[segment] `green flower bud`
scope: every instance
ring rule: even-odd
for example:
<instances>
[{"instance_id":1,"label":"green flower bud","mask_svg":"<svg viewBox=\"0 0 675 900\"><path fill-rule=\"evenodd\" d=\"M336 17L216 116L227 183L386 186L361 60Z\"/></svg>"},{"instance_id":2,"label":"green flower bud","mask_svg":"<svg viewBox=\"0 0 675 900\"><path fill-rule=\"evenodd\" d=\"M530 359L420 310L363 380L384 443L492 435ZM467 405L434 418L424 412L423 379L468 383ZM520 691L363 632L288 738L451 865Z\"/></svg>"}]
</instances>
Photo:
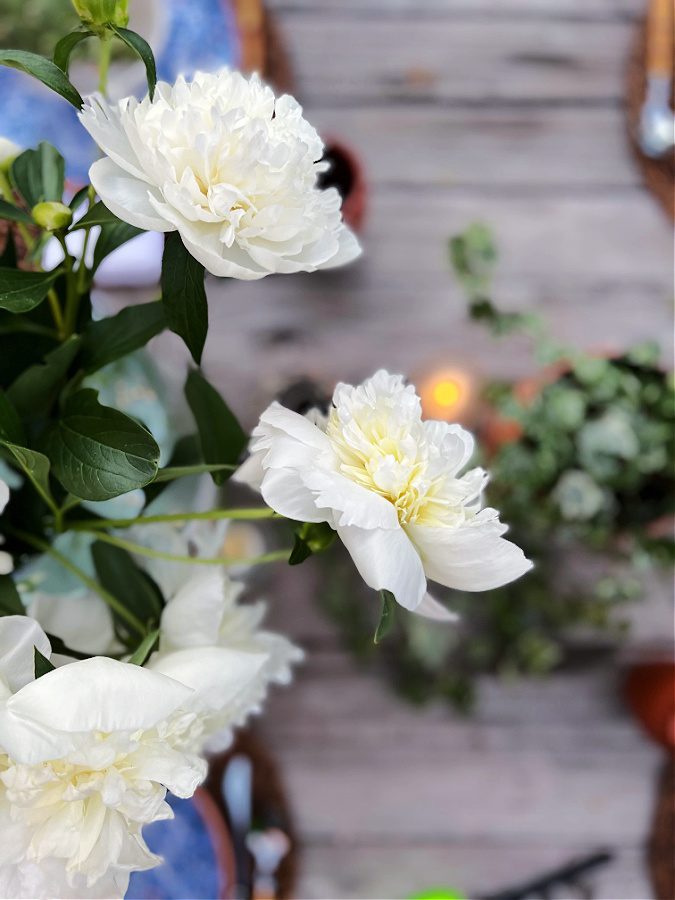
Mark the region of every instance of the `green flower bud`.
<instances>
[{"instance_id":1,"label":"green flower bud","mask_svg":"<svg viewBox=\"0 0 675 900\"><path fill-rule=\"evenodd\" d=\"M48 231L54 231L63 229L68 227L72 220L72 212L69 207L60 202L55 201L39 202L32 210L32 215L35 222L42 228Z\"/></svg>"},{"instance_id":2,"label":"green flower bud","mask_svg":"<svg viewBox=\"0 0 675 900\"><path fill-rule=\"evenodd\" d=\"M109 23L125 28L129 21L128 8L128 0L71 0L77 13L85 24L96 30Z\"/></svg>"}]
</instances>

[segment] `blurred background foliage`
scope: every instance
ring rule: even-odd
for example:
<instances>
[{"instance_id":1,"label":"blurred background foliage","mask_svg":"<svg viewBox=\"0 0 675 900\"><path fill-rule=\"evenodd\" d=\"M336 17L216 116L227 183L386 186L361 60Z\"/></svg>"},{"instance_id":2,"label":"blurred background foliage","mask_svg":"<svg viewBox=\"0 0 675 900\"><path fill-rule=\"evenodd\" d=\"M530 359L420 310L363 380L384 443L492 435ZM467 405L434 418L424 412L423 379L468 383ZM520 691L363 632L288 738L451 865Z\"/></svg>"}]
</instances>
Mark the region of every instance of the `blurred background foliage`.
<instances>
[{"instance_id":1,"label":"blurred background foliage","mask_svg":"<svg viewBox=\"0 0 675 900\"><path fill-rule=\"evenodd\" d=\"M440 696L465 712L474 704L481 675L541 675L588 653L611 652L628 626L621 609L644 593L643 575L654 566L673 564L673 515L675 511L675 388L672 374L663 370L656 346L643 343L614 356L595 354L556 344L540 319L531 313L501 312L491 295L497 251L490 229L477 223L450 241L449 252L454 271L467 296L470 315L499 339L512 334L528 335L539 374L526 382L488 382L482 392L478 429L481 458L474 461L490 469L487 503L499 509L512 537L536 563L535 570L516 583L481 595L435 589L434 593L461 616L458 625L448 627L399 611L393 633L375 649L371 637L378 610L338 548L321 558L326 574L318 598L323 611L336 623L345 643L359 660L380 668L401 695L419 704Z\"/></svg>"}]
</instances>

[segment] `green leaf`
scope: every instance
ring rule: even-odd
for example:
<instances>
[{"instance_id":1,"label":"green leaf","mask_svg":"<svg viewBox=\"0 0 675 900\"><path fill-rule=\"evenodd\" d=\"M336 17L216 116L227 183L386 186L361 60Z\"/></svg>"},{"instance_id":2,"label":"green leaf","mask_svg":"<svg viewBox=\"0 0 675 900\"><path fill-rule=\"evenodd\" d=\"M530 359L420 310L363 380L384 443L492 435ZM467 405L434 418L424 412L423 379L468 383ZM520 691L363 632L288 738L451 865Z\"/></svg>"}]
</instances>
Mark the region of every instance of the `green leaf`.
<instances>
[{"instance_id":1,"label":"green leaf","mask_svg":"<svg viewBox=\"0 0 675 900\"><path fill-rule=\"evenodd\" d=\"M70 57L74 49L79 43L93 35L92 31L84 30L77 30L63 37L56 45L53 56L53 60L56 66L67 76L69 69Z\"/></svg>"},{"instance_id":2,"label":"green leaf","mask_svg":"<svg viewBox=\"0 0 675 900\"><path fill-rule=\"evenodd\" d=\"M61 201L63 193L65 180L64 170L65 166L64 159L55 147L46 142L41 142L36 149L29 149L20 154L13 162L10 170L10 174L13 185L23 198L29 207L34 208L39 202L52 201Z\"/></svg>"},{"instance_id":3,"label":"green leaf","mask_svg":"<svg viewBox=\"0 0 675 900\"><path fill-rule=\"evenodd\" d=\"M55 666L34 646L34 666L35 680L55 669Z\"/></svg>"},{"instance_id":4,"label":"green leaf","mask_svg":"<svg viewBox=\"0 0 675 900\"><path fill-rule=\"evenodd\" d=\"M37 79L79 109L83 106L83 99L64 73L54 62L38 54L19 50L0 50L0 64L23 71Z\"/></svg>"},{"instance_id":5,"label":"green leaf","mask_svg":"<svg viewBox=\"0 0 675 900\"><path fill-rule=\"evenodd\" d=\"M394 595L389 591L380 589L379 594L382 602L382 606L380 618L374 637L374 643L377 644L389 633L393 625L395 616L396 601Z\"/></svg>"},{"instance_id":6,"label":"green leaf","mask_svg":"<svg viewBox=\"0 0 675 900\"><path fill-rule=\"evenodd\" d=\"M70 201L69 205L70 209L74 212L85 202L88 197L89 191L89 186L86 185L77 191Z\"/></svg>"},{"instance_id":7,"label":"green leaf","mask_svg":"<svg viewBox=\"0 0 675 900\"><path fill-rule=\"evenodd\" d=\"M92 654L85 653L72 649L65 644L62 639L48 632L45 632L50 642L53 653L69 656L79 660L92 658Z\"/></svg>"},{"instance_id":8,"label":"green leaf","mask_svg":"<svg viewBox=\"0 0 675 900\"><path fill-rule=\"evenodd\" d=\"M177 232L171 232L166 235L162 263L161 282L162 298L165 308L168 327L183 339L195 362L199 365L206 338L208 327L208 307L204 285L204 267L189 254Z\"/></svg>"},{"instance_id":9,"label":"green leaf","mask_svg":"<svg viewBox=\"0 0 675 900\"><path fill-rule=\"evenodd\" d=\"M303 523L295 530L295 542L288 561L290 565L297 565L303 562L311 555L327 549L334 541L337 533L326 523Z\"/></svg>"},{"instance_id":10,"label":"green leaf","mask_svg":"<svg viewBox=\"0 0 675 900\"><path fill-rule=\"evenodd\" d=\"M110 23L109 27L125 44L137 54L145 66L147 79L149 96L152 101L157 79L155 59L150 45L139 35L135 32Z\"/></svg>"},{"instance_id":11,"label":"green leaf","mask_svg":"<svg viewBox=\"0 0 675 900\"><path fill-rule=\"evenodd\" d=\"M116 222L111 222L101 225L101 231L95 243L92 272L95 272L105 257L133 238L143 233L143 230L120 220Z\"/></svg>"},{"instance_id":12,"label":"green leaf","mask_svg":"<svg viewBox=\"0 0 675 900\"><path fill-rule=\"evenodd\" d=\"M128 662L135 665L142 666L146 661L153 651L158 641L159 635L159 629L155 629L146 636L129 659Z\"/></svg>"},{"instance_id":13,"label":"green leaf","mask_svg":"<svg viewBox=\"0 0 675 900\"><path fill-rule=\"evenodd\" d=\"M17 264L17 259L16 246L13 232L10 228L7 233L7 236L4 248L0 257L0 266L8 268L16 268Z\"/></svg>"},{"instance_id":14,"label":"green leaf","mask_svg":"<svg viewBox=\"0 0 675 900\"><path fill-rule=\"evenodd\" d=\"M58 274L57 272L29 272L12 268L0 268L0 307L16 314L28 312L42 303Z\"/></svg>"},{"instance_id":15,"label":"green leaf","mask_svg":"<svg viewBox=\"0 0 675 900\"><path fill-rule=\"evenodd\" d=\"M32 217L26 212L13 204L8 202L4 199L0 198L0 219L19 222L25 224L30 225L34 224Z\"/></svg>"},{"instance_id":16,"label":"green leaf","mask_svg":"<svg viewBox=\"0 0 675 900\"><path fill-rule=\"evenodd\" d=\"M25 439L24 429L19 416L15 408L4 391L0 389L0 439L14 443L22 444Z\"/></svg>"},{"instance_id":17,"label":"green leaf","mask_svg":"<svg viewBox=\"0 0 675 900\"><path fill-rule=\"evenodd\" d=\"M76 355L81 342L80 336L74 335L65 342L45 355L43 362L32 365L20 374L8 389L7 394L20 415L42 413L51 406Z\"/></svg>"},{"instance_id":18,"label":"green leaf","mask_svg":"<svg viewBox=\"0 0 675 900\"><path fill-rule=\"evenodd\" d=\"M163 330L166 325L164 307L160 302L155 301L125 308L116 315L90 323L85 330L83 336L81 363L86 373L91 373L116 360L146 345L149 340Z\"/></svg>"},{"instance_id":19,"label":"green leaf","mask_svg":"<svg viewBox=\"0 0 675 900\"><path fill-rule=\"evenodd\" d=\"M26 611L21 601L19 593L13 580L10 575L0 575L0 616L13 615L25 615Z\"/></svg>"},{"instance_id":20,"label":"green leaf","mask_svg":"<svg viewBox=\"0 0 675 900\"><path fill-rule=\"evenodd\" d=\"M0 445L7 449L29 479L42 498L52 510L56 510L57 506L51 492L49 483L50 461L44 454L9 442L5 440L0 440Z\"/></svg>"},{"instance_id":21,"label":"green leaf","mask_svg":"<svg viewBox=\"0 0 675 900\"><path fill-rule=\"evenodd\" d=\"M204 461L209 464L236 464L248 441L247 436L238 421L216 389L197 371L190 371L185 386L185 395L196 422ZM228 472L214 472L212 476L215 484L222 484L228 477Z\"/></svg>"},{"instance_id":22,"label":"green leaf","mask_svg":"<svg viewBox=\"0 0 675 900\"><path fill-rule=\"evenodd\" d=\"M88 227L99 225L115 224L121 222L117 216L108 210L102 202L98 201L71 227L73 231L82 229Z\"/></svg>"},{"instance_id":23,"label":"green leaf","mask_svg":"<svg viewBox=\"0 0 675 900\"><path fill-rule=\"evenodd\" d=\"M153 626L159 622L163 606L163 598L157 585L147 573L137 566L130 554L122 549L100 541L95 541L91 548L92 557L100 583L142 622Z\"/></svg>"},{"instance_id":24,"label":"green leaf","mask_svg":"<svg viewBox=\"0 0 675 900\"><path fill-rule=\"evenodd\" d=\"M54 472L66 490L82 500L98 501L112 498L144 486L153 480L157 473L160 450L153 437L140 423L118 411L100 404L95 390L85 389L77 392L67 401L63 414L48 438L48 450Z\"/></svg>"}]
</instances>

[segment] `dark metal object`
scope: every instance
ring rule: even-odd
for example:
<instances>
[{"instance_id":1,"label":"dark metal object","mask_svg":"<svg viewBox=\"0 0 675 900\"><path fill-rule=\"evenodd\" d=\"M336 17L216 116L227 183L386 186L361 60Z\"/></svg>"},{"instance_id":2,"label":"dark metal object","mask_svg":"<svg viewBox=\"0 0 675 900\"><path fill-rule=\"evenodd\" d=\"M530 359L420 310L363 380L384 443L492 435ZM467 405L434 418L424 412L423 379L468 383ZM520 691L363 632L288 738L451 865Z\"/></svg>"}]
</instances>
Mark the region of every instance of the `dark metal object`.
<instances>
[{"instance_id":1,"label":"dark metal object","mask_svg":"<svg viewBox=\"0 0 675 900\"><path fill-rule=\"evenodd\" d=\"M591 897L582 878L597 868L610 862L613 858L613 854L606 850L599 850L585 857L573 861L534 879L488 895L484 895L476 900L545 900L553 889L565 886L573 887L582 892L581 897Z\"/></svg>"}]
</instances>

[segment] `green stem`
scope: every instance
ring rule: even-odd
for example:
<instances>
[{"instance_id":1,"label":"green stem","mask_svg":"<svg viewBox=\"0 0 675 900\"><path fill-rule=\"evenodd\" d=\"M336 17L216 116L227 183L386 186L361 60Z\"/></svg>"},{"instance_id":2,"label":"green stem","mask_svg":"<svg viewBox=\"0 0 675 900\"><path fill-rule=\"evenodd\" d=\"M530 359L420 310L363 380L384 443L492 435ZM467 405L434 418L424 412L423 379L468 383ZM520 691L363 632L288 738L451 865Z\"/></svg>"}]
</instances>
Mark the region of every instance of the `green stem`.
<instances>
[{"instance_id":1,"label":"green stem","mask_svg":"<svg viewBox=\"0 0 675 900\"><path fill-rule=\"evenodd\" d=\"M135 554L151 558L194 565L202 565L231 567L237 565L256 565L288 559L291 552L291 548L274 551L254 557L248 558L206 557L195 557L164 552L103 532L93 529L87 532L83 529L87 533L94 535L97 539Z\"/></svg>"},{"instance_id":2,"label":"green stem","mask_svg":"<svg viewBox=\"0 0 675 900\"><path fill-rule=\"evenodd\" d=\"M101 33L100 40L99 74L98 91L105 97L107 89L112 47L112 34L108 31Z\"/></svg>"},{"instance_id":3,"label":"green stem","mask_svg":"<svg viewBox=\"0 0 675 900\"><path fill-rule=\"evenodd\" d=\"M58 334L62 340L65 336L65 324L59 300L55 290L53 288L49 290L48 295L47 295L52 315Z\"/></svg>"},{"instance_id":4,"label":"green stem","mask_svg":"<svg viewBox=\"0 0 675 900\"><path fill-rule=\"evenodd\" d=\"M113 528L126 528L138 525L143 525L163 523L176 523L190 521L213 521L226 519L247 520L257 520L281 517L272 510L264 507L262 508L244 508L225 510L214 510L203 512L190 512L170 514L161 514L121 519L101 519L69 522L67 528L78 531L84 531Z\"/></svg>"},{"instance_id":5,"label":"green stem","mask_svg":"<svg viewBox=\"0 0 675 900\"><path fill-rule=\"evenodd\" d=\"M43 540L20 530L11 528L11 532L16 536L34 548L50 556L58 562L68 571L76 577L86 586L101 597L111 609L141 636L145 635L146 629L141 621L121 603L117 598L91 577L53 547Z\"/></svg>"},{"instance_id":6,"label":"green stem","mask_svg":"<svg viewBox=\"0 0 675 900\"><path fill-rule=\"evenodd\" d=\"M69 251L67 245L64 234L59 233L55 234L64 252L64 261L66 280L66 304L63 330L65 339L74 333L77 321L77 315L81 296L78 290L77 279L77 275L74 271L74 260Z\"/></svg>"}]
</instances>

